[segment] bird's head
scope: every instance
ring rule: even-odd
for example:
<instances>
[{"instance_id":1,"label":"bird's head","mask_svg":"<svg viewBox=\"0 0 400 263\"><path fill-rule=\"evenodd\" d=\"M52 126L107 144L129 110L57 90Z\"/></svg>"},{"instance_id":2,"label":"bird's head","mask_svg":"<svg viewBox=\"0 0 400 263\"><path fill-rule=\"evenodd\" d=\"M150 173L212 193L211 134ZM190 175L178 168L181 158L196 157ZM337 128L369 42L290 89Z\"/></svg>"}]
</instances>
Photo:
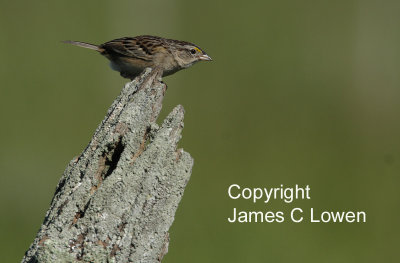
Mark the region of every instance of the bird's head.
<instances>
[{"instance_id":1,"label":"bird's head","mask_svg":"<svg viewBox=\"0 0 400 263\"><path fill-rule=\"evenodd\" d=\"M179 65L183 68L187 68L194 64L195 63L201 61L212 61L211 57L206 54L202 49L195 45L191 43L185 42L182 42L178 43L177 48L173 51L175 58Z\"/></svg>"}]
</instances>

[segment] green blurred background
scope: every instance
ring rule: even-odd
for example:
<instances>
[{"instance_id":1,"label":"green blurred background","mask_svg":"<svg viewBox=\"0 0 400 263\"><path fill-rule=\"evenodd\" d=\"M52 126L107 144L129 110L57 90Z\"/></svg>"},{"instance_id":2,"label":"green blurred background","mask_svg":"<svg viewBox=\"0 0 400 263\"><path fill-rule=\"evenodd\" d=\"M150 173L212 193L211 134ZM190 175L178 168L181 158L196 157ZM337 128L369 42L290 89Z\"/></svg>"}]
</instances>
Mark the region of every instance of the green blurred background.
<instances>
[{"instance_id":1,"label":"green blurred background","mask_svg":"<svg viewBox=\"0 0 400 263\"><path fill-rule=\"evenodd\" d=\"M0 91L1 141L0 158L1 180L0 187L0 240L1 262L19 262L35 236L48 208L57 183L68 162L83 150L114 99L126 81L109 69L106 59L92 51L65 45L59 42L67 39L101 43L118 37L151 34L194 42L203 48L215 60L211 63L202 63L164 79L169 86L164 102L162 118L177 104L182 104L186 110L184 135L180 145L194 156L195 164L191 178L171 229L169 253L162 262L398 262L400 207L399 185L400 181L400 1L359 1L231 1L137 0L103 1L22 1L0 0ZM248 211L283 211L287 213L294 207L322 210L362 210L367 212L367 224L257 223L247 224L227 223L234 207ZM311 200L294 202L290 205L278 200L267 204L228 199L227 188L234 183L250 187L311 185Z\"/></svg>"}]
</instances>

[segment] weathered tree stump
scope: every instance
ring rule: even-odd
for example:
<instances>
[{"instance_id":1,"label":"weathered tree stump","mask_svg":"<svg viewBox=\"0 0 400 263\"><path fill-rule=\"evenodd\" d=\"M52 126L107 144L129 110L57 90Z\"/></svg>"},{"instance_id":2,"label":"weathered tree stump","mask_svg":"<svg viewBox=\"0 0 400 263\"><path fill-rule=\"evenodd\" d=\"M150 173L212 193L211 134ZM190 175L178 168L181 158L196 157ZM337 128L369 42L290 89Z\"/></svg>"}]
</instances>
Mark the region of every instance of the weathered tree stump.
<instances>
[{"instance_id":1,"label":"weathered tree stump","mask_svg":"<svg viewBox=\"0 0 400 263\"><path fill-rule=\"evenodd\" d=\"M184 110L182 106L175 107L160 127L155 122L161 110L166 86L161 80L161 74L156 70L147 69L142 75L126 85L108 111L89 144L80 156L70 162L58 184L56 191L43 223L34 241L21 262L159 262L167 252L169 241L168 230L173 222L175 213L191 174L193 160L190 155L177 147L183 127Z\"/></svg>"}]
</instances>

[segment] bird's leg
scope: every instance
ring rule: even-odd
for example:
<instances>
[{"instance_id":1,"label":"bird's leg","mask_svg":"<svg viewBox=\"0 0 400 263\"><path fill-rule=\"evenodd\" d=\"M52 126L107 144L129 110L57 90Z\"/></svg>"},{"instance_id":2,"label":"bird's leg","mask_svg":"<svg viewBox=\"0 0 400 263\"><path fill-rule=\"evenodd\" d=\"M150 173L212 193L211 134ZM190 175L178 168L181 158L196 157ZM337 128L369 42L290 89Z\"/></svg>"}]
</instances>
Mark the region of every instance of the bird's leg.
<instances>
[{"instance_id":1,"label":"bird's leg","mask_svg":"<svg viewBox=\"0 0 400 263\"><path fill-rule=\"evenodd\" d=\"M152 70L155 72L156 76L160 82L162 82L163 70L164 69L160 67L156 67Z\"/></svg>"}]
</instances>

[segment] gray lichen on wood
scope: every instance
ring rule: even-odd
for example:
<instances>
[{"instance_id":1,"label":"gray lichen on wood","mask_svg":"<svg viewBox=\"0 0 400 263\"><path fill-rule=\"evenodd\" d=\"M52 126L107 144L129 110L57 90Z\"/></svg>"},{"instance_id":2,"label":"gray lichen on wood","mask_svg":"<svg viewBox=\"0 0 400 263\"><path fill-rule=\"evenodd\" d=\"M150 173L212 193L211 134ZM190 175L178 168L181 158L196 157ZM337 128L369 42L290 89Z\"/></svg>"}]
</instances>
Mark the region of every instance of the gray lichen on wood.
<instances>
[{"instance_id":1,"label":"gray lichen on wood","mask_svg":"<svg viewBox=\"0 0 400 263\"><path fill-rule=\"evenodd\" d=\"M45 219L34 241L21 262L159 262L167 252L169 240L168 230L173 221L176 210L190 176L193 163L192 156L177 147L183 127L184 110L182 106L176 106L159 128L155 122L161 110L166 85L160 81L160 73L155 70L147 69L142 75L126 85L110 108L105 118L97 129L89 144L79 157L70 162L60 180Z\"/></svg>"}]
</instances>

